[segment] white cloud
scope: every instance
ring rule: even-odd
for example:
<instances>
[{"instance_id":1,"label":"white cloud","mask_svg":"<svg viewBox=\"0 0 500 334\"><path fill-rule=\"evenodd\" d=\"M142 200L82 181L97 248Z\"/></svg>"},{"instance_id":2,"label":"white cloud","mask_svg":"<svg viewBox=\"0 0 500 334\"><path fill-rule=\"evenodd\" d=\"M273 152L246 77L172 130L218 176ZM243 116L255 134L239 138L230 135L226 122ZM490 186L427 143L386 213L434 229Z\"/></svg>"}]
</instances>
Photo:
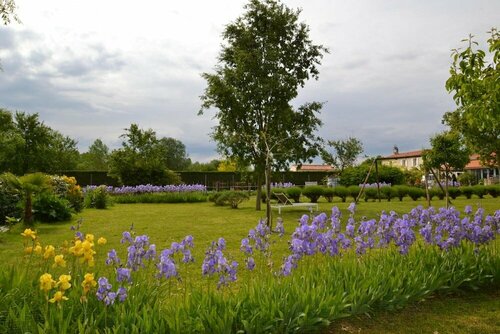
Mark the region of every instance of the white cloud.
<instances>
[{"instance_id":1,"label":"white cloud","mask_svg":"<svg viewBox=\"0 0 500 334\"><path fill-rule=\"evenodd\" d=\"M0 26L0 57L4 71L0 76L0 101L2 107L40 113L42 119L63 133L78 139L83 150L96 138L102 138L109 146L119 145L118 136L133 122L144 128L153 128L159 135L176 137L185 143L192 158L205 161L218 156L208 135L215 123L211 113L197 116L205 83L199 74L212 71L220 48L223 27L243 13L244 0L189 1L69 0L17 0L22 25ZM403 150L418 149L427 144L429 136L442 129L440 122L443 113L454 108L453 101L444 88L450 62L450 50L459 46L462 38L473 32L484 43L487 30L498 21L499 1L374 1L284 0L288 6L303 9L301 17L310 27L313 41L329 47L332 54L325 55L320 71L320 81L309 81L295 103L313 100L328 101L321 115L324 125L319 134L330 139L353 135L362 139L368 154L387 154L395 143Z\"/></svg>"}]
</instances>

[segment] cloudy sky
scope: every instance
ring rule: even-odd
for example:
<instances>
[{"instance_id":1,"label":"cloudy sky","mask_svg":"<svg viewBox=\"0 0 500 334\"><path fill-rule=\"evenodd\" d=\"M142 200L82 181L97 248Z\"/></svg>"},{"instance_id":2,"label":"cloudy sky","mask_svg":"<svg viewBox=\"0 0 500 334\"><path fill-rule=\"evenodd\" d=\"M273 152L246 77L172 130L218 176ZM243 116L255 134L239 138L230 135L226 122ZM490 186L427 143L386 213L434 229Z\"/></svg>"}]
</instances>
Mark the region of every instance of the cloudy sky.
<instances>
[{"instance_id":1,"label":"cloudy sky","mask_svg":"<svg viewBox=\"0 0 500 334\"><path fill-rule=\"evenodd\" d=\"M207 161L218 156L209 135L214 122L210 113L197 117L205 83L199 74L213 70L222 40L221 33L226 25L243 13L244 0L131 1L127 0L16 0L21 23L0 27L0 59L3 69L0 73L0 107L39 114L46 124L78 141L80 150L85 151L94 139L101 138L111 149L120 146L119 134L132 123L155 130L158 135L177 138L184 143L191 158L196 161ZM319 80L308 82L294 103L299 104L308 101L327 101L320 116L324 123L319 133L324 139L337 139L355 135L363 141L366 155L390 154L395 143L403 151L418 149L427 146L429 136L444 129L440 123L443 112L454 109L453 100L443 87L449 72L451 49L464 46L460 41L471 33L476 36L483 46L490 28L500 23L500 1L420 0L375 0L353 1L329 0L283 0L291 8L302 8L301 19L310 26L313 42L329 47L331 53L324 57Z\"/></svg>"}]
</instances>

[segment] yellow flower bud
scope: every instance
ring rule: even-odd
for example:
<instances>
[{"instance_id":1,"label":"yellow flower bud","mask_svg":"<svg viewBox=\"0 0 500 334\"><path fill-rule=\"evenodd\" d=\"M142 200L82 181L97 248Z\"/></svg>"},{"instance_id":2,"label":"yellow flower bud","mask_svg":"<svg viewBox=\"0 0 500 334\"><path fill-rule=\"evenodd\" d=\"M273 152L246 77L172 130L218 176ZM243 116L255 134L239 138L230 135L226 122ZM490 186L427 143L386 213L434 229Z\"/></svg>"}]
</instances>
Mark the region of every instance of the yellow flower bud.
<instances>
[{"instance_id":1,"label":"yellow flower bud","mask_svg":"<svg viewBox=\"0 0 500 334\"><path fill-rule=\"evenodd\" d=\"M104 245L108 242L107 241L104 237L100 237L98 240L98 245Z\"/></svg>"}]
</instances>

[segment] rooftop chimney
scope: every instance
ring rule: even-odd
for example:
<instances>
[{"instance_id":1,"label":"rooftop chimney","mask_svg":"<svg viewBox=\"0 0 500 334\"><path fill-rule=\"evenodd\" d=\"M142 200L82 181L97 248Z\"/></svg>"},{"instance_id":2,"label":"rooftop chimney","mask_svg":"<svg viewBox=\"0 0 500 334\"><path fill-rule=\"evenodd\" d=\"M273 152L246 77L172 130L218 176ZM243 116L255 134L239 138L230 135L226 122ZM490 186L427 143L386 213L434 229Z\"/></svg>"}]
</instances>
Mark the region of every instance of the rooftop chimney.
<instances>
[{"instance_id":1,"label":"rooftop chimney","mask_svg":"<svg viewBox=\"0 0 500 334\"><path fill-rule=\"evenodd\" d=\"M394 144L393 150L393 154L397 155L398 153L399 155L399 150L397 146L395 145Z\"/></svg>"}]
</instances>

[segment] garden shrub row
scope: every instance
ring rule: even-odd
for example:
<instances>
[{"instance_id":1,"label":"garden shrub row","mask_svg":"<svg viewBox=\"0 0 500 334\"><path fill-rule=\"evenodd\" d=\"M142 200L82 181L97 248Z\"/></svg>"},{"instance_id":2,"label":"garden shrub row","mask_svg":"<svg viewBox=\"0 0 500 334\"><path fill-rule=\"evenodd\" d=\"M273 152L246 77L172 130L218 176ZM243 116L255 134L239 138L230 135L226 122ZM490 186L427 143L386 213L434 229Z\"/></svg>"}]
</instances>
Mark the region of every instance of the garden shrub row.
<instances>
[{"instance_id":1,"label":"garden shrub row","mask_svg":"<svg viewBox=\"0 0 500 334\"><path fill-rule=\"evenodd\" d=\"M332 202L334 197L338 197L342 202L346 202L348 196L355 200L361 191L361 186L339 186L331 188L322 186L305 186L307 187L273 188L272 193L284 193L292 200L297 203L300 202L300 196L306 197L309 202L316 203L322 196L326 201ZM408 197L415 201L426 197L425 189L420 187L416 187L401 185L389 186L380 187L380 198L390 201L396 199L403 200L403 198ZM459 196L465 196L468 200L474 195L482 199L486 194L496 199L500 193L500 185L492 185L488 186L476 185L477 186L453 187L449 187L448 191L450 198L455 199ZM378 193L377 188L371 187L365 187L362 197L365 201L378 199ZM429 194L431 199L435 198L444 199L445 195L443 191L439 188L429 188ZM262 201L265 202L266 198L266 194L264 190L262 196ZM276 199L272 194L271 199Z\"/></svg>"},{"instance_id":2,"label":"garden shrub row","mask_svg":"<svg viewBox=\"0 0 500 334\"><path fill-rule=\"evenodd\" d=\"M182 203L187 203L206 202L208 196L206 193L198 192L171 193L170 193L162 192L164 193L154 193L134 194L130 194L114 196L112 198L114 203Z\"/></svg>"},{"instance_id":3,"label":"garden shrub row","mask_svg":"<svg viewBox=\"0 0 500 334\"><path fill-rule=\"evenodd\" d=\"M239 204L246 200L249 200L250 196L248 192L242 191L223 191L221 192L214 192L208 197L209 201L214 202L218 206L222 206L229 205L231 208L236 209L238 208Z\"/></svg>"}]
</instances>

